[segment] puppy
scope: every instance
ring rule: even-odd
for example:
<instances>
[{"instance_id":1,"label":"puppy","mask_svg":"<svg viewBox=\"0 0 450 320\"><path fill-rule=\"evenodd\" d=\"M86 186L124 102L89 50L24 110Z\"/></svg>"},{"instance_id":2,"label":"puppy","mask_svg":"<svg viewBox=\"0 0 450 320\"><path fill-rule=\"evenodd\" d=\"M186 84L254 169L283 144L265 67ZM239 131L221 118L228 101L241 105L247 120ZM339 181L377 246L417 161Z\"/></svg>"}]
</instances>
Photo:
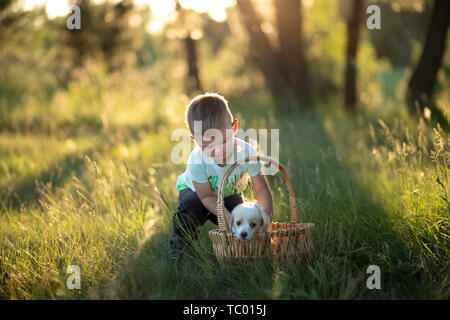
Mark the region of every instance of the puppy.
<instances>
[{"instance_id":1,"label":"puppy","mask_svg":"<svg viewBox=\"0 0 450 320\"><path fill-rule=\"evenodd\" d=\"M245 202L238 205L232 210L231 226L232 224L232 232L236 234L237 238L240 240L248 240L252 239L255 233L260 232L265 232L268 228L270 224L270 217L260 205L254 202Z\"/></svg>"}]
</instances>

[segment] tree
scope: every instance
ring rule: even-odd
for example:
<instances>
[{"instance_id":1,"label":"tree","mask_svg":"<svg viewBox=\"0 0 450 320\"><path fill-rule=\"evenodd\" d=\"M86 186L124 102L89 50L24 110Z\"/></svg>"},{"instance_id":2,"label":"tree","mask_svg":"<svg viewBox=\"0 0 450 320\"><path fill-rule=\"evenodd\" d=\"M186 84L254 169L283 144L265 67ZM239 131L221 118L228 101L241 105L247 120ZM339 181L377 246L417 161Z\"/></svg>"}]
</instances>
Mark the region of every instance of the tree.
<instances>
[{"instance_id":1,"label":"tree","mask_svg":"<svg viewBox=\"0 0 450 320\"><path fill-rule=\"evenodd\" d=\"M261 28L262 20L253 7L251 0L240 0L236 2L241 15L242 19L250 39L250 44L252 51L252 55L256 63L259 67L263 74L266 83L274 98L288 94L288 84L282 72L282 63L272 48L266 35Z\"/></svg>"},{"instance_id":2,"label":"tree","mask_svg":"<svg viewBox=\"0 0 450 320\"><path fill-rule=\"evenodd\" d=\"M192 34L197 25L201 25L198 15L190 10L186 10L180 5L179 1L176 1L176 11L178 15L177 23L177 27L182 30L181 34L183 34L183 40L186 51L186 55L188 71L187 76L187 88L186 88L188 95L202 92L202 86L200 80L198 62L197 45L198 41L193 38ZM194 19L195 23L190 23Z\"/></svg>"},{"instance_id":3,"label":"tree","mask_svg":"<svg viewBox=\"0 0 450 320\"><path fill-rule=\"evenodd\" d=\"M198 92L202 91L202 87L200 81L198 68L197 57L197 49L196 40L193 39L189 33L184 40L186 47L186 51L188 70L187 81L188 89L188 93Z\"/></svg>"},{"instance_id":4,"label":"tree","mask_svg":"<svg viewBox=\"0 0 450 320\"><path fill-rule=\"evenodd\" d=\"M424 108L428 107L431 111L432 118L440 123L444 128L448 129L449 125L449 121L435 105L432 101L432 96L436 81L438 71L441 66L446 44L447 31L449 26L450 18L450 1L446 0L435 0L431 14L427 30L422 53L409 81L406 99L411 113L416 115L424 113Z\"/></svg>"},{"instance_id":5,"label":"tree","mask_svg":"<svg viewBox=\"0 0 450 320\"><path fill-rule=\"evenodd\" d=\"M69 32L60 21L55 21L54 25L60 25L64 44L70 49L71 57L74 67L81 66L87 57L94 57L98 59L99 55L103 57L109 70L121 69L127 62L127 52L131 50L134 39L134 33L130 30L129 21L133 7L132 1L128 0L123 0L117 3L106 2L102 4L95 5L89 0L78 0L74 3L79 6L81 11L81 30L74 29Z\"/></svg>"},{"instance_id":6,"label":"tree","mask_svg":"<svg viewBox=\"0 0 450 320\"><path fill-rule=\"evenodd\" d=\"M2 12L12 4L12 0L0 0L0 12Z\"/></svg>"},{"instance_id":7,"label":"tree","mask_svg":"<svg viewBox=\"0 0 450 320\"><path fill-rule=\"evenodd\" d=\"M7 10L10 5L12 4L12 0L0 0L0 31L3 31L5 27L6 27L11 24L11 20L10 15L7 14ZM3 39L2 38L2 33L0 33L0 48Z\"/></svg>"},{"instance_id":8,"label":"tree","mask_svg":"<svg viewBox=\"0 0 450 320\"><path fill-rule=\"evenodd\" d=\"M1 44L5 35L8 31L14 34L17 30L13 29L19 29L27 22L25 18L29 18L29 14L26 12L14 10L12 4L15 2L12 0L0 0L0 42ZM23 25L19 24L23 22ZM1 50L2 45L0 45Z\"/></svg>"},{"instance_id":9,"label":"tree","mask_svg":"<svg viewBox=\"0 0 450 320\"><path fill-rule=\"evenodd\" d=\"M296 94L297 98L302 101L309 102L311 97L310 78L309 73L305 59L302 37L302 23L301 0L275 0L276 17L281 55L283 66L288 79L289 85Z\"/></svg>"},{"instance_id":10,"label":"tree","mask_svg":"<svg viewBox=\"0 0 450 320\"><path fill-rule=\"evenodd\" d=\"M347 29L347 37L346 60L345 83L345 98L344 103L346 108L354 110L357 102L357 91L356 84L357 70L356 61L357 49L360 31L360 27L362 15L362 0L353 0L351 6L351 11L346 19Z\"/></svg>"}]
</instances>

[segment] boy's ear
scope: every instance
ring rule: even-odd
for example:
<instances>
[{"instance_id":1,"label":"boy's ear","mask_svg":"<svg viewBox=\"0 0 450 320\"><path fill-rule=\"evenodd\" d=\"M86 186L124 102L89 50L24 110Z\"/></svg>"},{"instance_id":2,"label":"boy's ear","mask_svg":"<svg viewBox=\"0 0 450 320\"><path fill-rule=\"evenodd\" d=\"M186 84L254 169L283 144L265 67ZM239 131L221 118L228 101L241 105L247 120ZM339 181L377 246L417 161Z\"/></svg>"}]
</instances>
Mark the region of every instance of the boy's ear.
<instances>
[{"instance_id":1,"label":"boy's ear","mask_svg":"<svg viewBox=\"0 0 450 320\"><path fill-rule=\"evenodd\" d=\"M238 128L238 124L239 120L236 118L235 118L232 124L233 133L237 133L236 132Z\"/></svg>"}]
</instances>

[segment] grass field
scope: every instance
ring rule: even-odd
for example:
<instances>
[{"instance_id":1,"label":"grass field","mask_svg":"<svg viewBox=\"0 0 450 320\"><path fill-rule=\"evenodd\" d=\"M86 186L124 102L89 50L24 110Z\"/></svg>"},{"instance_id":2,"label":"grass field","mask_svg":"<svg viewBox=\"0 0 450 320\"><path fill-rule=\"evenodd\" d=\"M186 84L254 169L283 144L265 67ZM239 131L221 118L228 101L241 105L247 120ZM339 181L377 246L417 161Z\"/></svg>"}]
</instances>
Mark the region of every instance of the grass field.
<instances>
[{"instance_id":1,"label":"grass field","mask_svg":"<svg viewBox=\"0 0 450 320\"><path fill-rule=\"evenodd\" d=\"M290 114L278 113L264 93L229 98L231 112L239 118L241 128L280 128L280 162L287 167L296 195L299 214L302 221L315 223L314 243L316 250L310 262L280 264L274 261L256 263L248 268L220 268L213 254L208 232L214 225L209 222L202 227L196 255L175 265L168 260L167 244L171 229L171 215L177 208L176 177L184 171L184 166L170 162L170 151L177 142L169 140L173 129L184 128L184 109L189 99L175 90L145 90L118 79L97 86L88 78L77 85L57 93L47 106L32 100L0 117L0 274L10 274L9 286L0 288L1 299L242 299L449 299L449 223L450 151L448 134L429 126L423 118L418 125L401 112L389 122L363 113L356 116L325 106L318 106L315 112L307 111ZM276 221L287 221L289 212L287 191L281 175L267 176L273 196ZM81 269L81 290L68 290L66 285L68 265L78 265ZM381 290L367 290L367 268L372 263L381 268ZM246 199L252 199L253 192L248 188L245 193Z\"/></svg>"}]
</instances>

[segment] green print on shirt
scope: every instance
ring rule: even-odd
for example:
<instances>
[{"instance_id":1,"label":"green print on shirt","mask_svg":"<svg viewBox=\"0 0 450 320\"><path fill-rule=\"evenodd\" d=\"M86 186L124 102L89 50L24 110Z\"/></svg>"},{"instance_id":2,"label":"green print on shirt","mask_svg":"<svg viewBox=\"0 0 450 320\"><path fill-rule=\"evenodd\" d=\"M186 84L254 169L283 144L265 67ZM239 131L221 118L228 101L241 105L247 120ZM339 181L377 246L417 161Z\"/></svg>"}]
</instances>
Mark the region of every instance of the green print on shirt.
<instances>
[{"instance_id":1,"label":"green print on shirt","mask_svg":"<svg viewBox=\"0 0 450 320\"><path fill-rule=\"evenodd\" d=\"M236 184L239 179L241 179L244 173L245 172L241 172L241 173L228 178L224 189L224 197L226 197L230 195L235 191L237 193L241 192L244 188L244 184L242 184L236 188ZM208 179L210 183L212 191L215 192L219 189L217 184L218 180L218 176L216 175L214 176L209 176Z\"/></svg>"},{"instance_id":2,"label":"green print on shirt","mask_svg":"<svg viewBox=\"0 0 450 320\"><path fill-rule=\"evenodd\" d=\"M218 188L217 184L218 176L216 175L214 176L209 176L208 179L210 183L212 191L215 192L216 192Z\"/></svg>"}]
</instances>

